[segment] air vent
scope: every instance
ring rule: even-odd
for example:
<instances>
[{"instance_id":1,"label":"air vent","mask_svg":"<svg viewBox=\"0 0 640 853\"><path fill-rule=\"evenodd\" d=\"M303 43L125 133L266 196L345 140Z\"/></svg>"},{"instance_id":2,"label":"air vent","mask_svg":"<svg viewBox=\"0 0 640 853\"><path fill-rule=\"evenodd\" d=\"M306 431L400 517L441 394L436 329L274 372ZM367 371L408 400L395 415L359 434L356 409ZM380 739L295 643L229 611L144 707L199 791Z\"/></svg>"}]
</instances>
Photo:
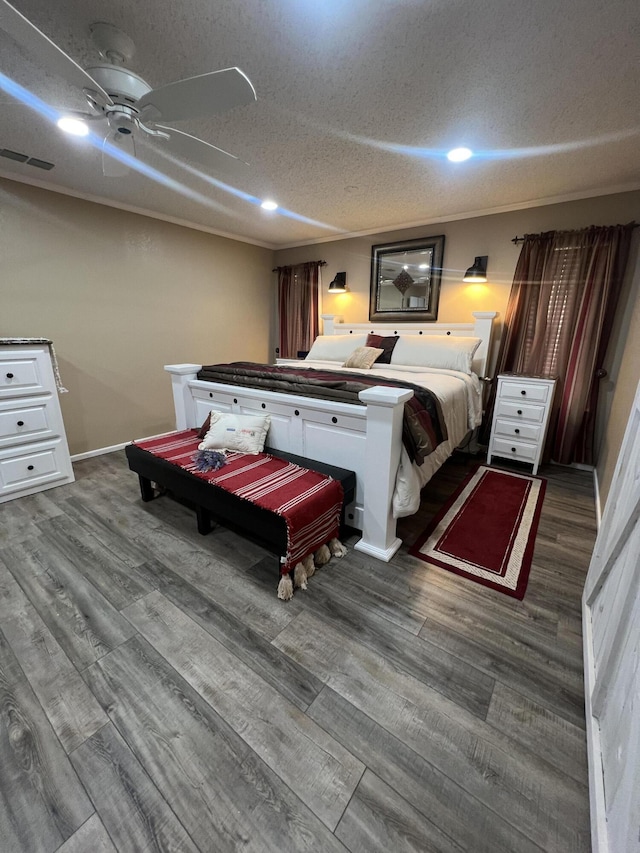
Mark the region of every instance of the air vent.
<instances>
[{"instance_id":1,"label":"air vent","mask_svg":"<svg viewBox=\"0 0 640 853\"><path fill-rule=\"evenodd\" d=\"M24 154L7 149L0 149L0 156L5 157L17 162L26 163L31 166L46 170L50 170L54 168L54 164L37 158L29 157L29 155Z\"/></svg>"},{"instance_id":2,"label":"air vent","mask_svg":"<svg viewBox=\"0 0 640 853\"><path fill-rule=\"evenodd\" d=\"M28 155L23 154L6 149L0 149L0 155L9 159L19 162L24 162L28 160Z\"/></svg>"},{"instance_id":3,"label":"air vent","mask_svg":"<svg viewBox=\"0 0 640 853\"><path fill-rule=\"evenodd\" d=\"M31 158L27 160L27 164L41 169L48 170L53 169L55 164L35 158Z\"/></svg>"}]
</instances>

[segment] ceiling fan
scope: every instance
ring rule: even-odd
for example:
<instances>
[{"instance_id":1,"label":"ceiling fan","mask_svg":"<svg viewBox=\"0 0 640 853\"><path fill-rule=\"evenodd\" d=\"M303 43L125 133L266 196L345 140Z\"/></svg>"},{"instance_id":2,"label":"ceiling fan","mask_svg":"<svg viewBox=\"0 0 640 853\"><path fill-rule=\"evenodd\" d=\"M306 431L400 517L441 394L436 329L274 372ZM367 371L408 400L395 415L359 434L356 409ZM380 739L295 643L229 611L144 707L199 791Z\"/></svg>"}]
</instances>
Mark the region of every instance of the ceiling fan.
<instances>
[{"instance_id":1,"label":"ceiling fan","mask_svg":"<svg viewBox=\"0 0 640 853\"><path fill-rule=\"evenodd\" d=\"M61 117L70 121L59 126L85 136L89 128L85 122L100 122L102 127L103 151L103 173L108 176L120 176L128 173L127 156L119 157L117 152L136 157L136 138L161 145L168 153L188 162L195 160L213 172L240 162L237 157L187 133L159 123L185 120L208 116L256 101L255 89L246 75L237 67L220 70L181 80L153 89L140 77L125 67L135 52L134 44L128 36L111 24L98 22L91 25L90 30L95 45L106 62L84 69L79 65L6 0L0 0L0 27L49 69L83 91L92 111L61 113Z\"/></svg>"}]
</instances>

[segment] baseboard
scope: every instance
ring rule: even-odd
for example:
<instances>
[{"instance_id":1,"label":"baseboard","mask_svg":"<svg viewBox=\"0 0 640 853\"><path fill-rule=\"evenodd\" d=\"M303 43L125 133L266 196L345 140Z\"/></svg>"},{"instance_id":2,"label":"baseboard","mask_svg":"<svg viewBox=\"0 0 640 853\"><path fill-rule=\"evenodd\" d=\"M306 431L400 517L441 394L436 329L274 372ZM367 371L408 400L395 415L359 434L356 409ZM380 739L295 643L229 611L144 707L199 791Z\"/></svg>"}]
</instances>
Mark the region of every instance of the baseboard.
<instances>
[{"instance_id":1,"label":"baseboard","mask_svg":"<svg viewBox=\"0 0 640 853\"><path fill-rule=\"evenodd\" d=\"M595 502L596 518L597 530L599 531L601 522L602 514L602 510L600 497L599 484L597 470L594 466L593 473L594 490Z\"/></svg>"},{"instance_id":2,"label":"baseboard","mask_svg":"<svg viewBox=\"0 0 640 853\"><path fill-rule=\"evenodd\" d=\"M592 715L591 699L595 673L590 609L583 598L582 607L584 679L585 687L585 710L588 760L588 776L590 807L591 839L591 853L608 853L606 807L602 766L600 730L597 720Z\"/></svg>"},{"instance_id":3,"label":"baseboard","mask_svg":"<svg viewBox=\"0 0 640 853\"><path fill-rule=\"evenodd\" d=\"M76 462L121 450L132 442L129 441L114 445L100 448L83 453L75 454L70 457L72 462ZM135 441L143 441L162 437L170 434L175 431L170 429L170 431L150 436L133 439Z\"/></svg>"}]
</instances>

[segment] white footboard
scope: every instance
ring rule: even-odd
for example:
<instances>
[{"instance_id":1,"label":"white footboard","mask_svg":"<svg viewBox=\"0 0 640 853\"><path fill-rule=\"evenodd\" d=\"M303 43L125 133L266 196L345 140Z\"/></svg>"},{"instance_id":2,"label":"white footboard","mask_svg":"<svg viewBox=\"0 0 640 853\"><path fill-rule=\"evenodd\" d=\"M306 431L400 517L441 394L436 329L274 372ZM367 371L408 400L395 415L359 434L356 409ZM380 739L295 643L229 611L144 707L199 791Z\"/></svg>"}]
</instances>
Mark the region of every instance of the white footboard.
<instances>
[{"instance_id":1,"label":"white footboard","mask_svg":"<svg viewBox=\"0 0 640 853\"><path fill-rule=\"evenodd\" d=\"M164 366L171 375L177 429L200 428L210 410L242 414L267 413L271 415L268 446L355 471L357 481L355 501L346 510L347 523L363 533L355 548L388 562L402 544L395 534L395 521L392 516L392 498L400 457L403 407L413 391L379 386L360 392L360 398L366 405L361 406L198 380L199 364L178 364Z\"/></svg>"}]
</instances>

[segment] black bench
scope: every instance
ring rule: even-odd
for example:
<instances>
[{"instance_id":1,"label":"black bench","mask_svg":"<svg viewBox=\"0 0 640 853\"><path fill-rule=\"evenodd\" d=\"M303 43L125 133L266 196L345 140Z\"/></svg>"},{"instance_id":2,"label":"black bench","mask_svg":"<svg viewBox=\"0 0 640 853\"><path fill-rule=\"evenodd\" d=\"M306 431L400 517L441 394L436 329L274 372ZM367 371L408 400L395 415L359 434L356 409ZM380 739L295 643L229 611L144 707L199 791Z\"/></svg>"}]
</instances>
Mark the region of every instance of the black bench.
<instances>
[{"instance_id":1,"label":"black bench","mask_svg":"<svg viewBox=\"0 0 640 853\"><path fill-rule=\"evenodd\" d=\"M148 502L159 496L152 486L154 482L163 489L195 508L198 531L204 535L210 532L214 521L260 545L270 552L283 558L287 551L287 530L284 518L249 502L184 470L179 466L135 445L126 445L125 451L130 469L138 474L142 500ZM344 495L340 524L342 537L346 526L344 515L345 509L355 498L356 476L352 471L266 447L264 452L311 470L330 476L342 484Z\"/></svg>"}]
</instances>

